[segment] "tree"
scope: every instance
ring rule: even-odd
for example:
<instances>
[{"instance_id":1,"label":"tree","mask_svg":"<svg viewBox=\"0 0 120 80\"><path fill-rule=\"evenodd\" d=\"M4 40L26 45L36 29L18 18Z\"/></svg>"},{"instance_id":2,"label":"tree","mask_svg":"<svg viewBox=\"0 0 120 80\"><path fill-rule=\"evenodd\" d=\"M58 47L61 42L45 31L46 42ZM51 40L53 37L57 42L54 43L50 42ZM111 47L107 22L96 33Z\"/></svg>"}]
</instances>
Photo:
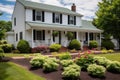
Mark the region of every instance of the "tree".
<instances>
[{"instance_id":1,"label":"tree","mask_svg":"<svg viewBox=\"0 0 120 80\"><path fill-rule=\"evenodd\" d=\"M10 31L11 31L12 27L12 25L11 21L0 21L0 40L5 37L5 32Z\"/></svg>"},{"instance_id":2,"label":"tree","mask_svg":"<svg viewBox=\"0 0 120 80\"><path fill-rule=\"evenodd\" d=\"M104 30L104 34L114 35L113 36L116 40L117 38L117 40L119 43L120 46L120 32L119 34L120 30L120 0L101 0L103 1L99 2L98 6L99 8L97 12L96 11L96 15L97 17L93 20L93 24L100 29L103 29Z\"/></svg>"}]
</instances>

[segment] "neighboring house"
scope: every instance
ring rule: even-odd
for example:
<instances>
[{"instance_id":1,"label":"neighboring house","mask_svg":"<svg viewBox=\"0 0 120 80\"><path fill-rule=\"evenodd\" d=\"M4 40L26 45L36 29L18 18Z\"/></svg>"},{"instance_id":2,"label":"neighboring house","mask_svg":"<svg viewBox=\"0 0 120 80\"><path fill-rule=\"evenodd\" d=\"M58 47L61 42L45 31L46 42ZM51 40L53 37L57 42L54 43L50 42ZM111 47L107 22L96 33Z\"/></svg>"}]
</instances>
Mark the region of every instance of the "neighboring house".
<instances>
[{"instance_id":1,"label":"neighboring house","mask_svg":"<svg viewBox=\"0 0 120 80\"><path fill-rule=\"evenodd\" d=\"M12 27L14 35L14 41L13 41L15 45L16 46L19 40L23 39L28 41L31 47L33 47L41 45L49 45L54 43L58 43L62 45L63 46L67 46L69 41L67 37L66 38L66 33L70 31L74 33L74 38L82 42L82 46L86 46L90 45L88 44L90 40L97 40L100 46L101 44L101 33L102 31L93 26L91 22L89 21L81 20L82 15L78 13L76 13L76 8L75 4L72 5L71 10L70 10L66 8L50 5L39 3L22 0L16 0L16 5L15 3L14 11L12 17ZM59 31L59 33L57 37L53 37L52 33L54 32L52 31Z\"/></svg>"}]
</instances>

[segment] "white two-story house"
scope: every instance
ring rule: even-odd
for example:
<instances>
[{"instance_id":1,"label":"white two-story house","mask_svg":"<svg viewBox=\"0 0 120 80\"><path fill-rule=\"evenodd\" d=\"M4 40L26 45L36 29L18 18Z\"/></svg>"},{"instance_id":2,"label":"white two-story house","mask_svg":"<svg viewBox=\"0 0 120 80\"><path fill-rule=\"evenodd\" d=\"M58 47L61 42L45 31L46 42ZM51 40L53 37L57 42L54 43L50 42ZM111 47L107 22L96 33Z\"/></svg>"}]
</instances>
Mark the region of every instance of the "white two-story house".
<instances>
[{"instance_id":1,"label":"white two-story house","mask_svg":"<svg viewBox=\"0 0 120 80\"><path fill-rule=\"evenodd\" d=\"M102 31L93 26L91 22L89 21L81 20L82 15L76 12L76 7L74 3L71 7L71 10L66 8L56 6L45 4L39 3L23 0L16 0L16 2L13 13L12 18L12 27L14 35L14 44L17 45L18 41L22 39L27 40L29 43L31 47L35 47L41 45L49 45L54 43L58 43L62 45L63 46L67 46L67 45L69 41L67 37L66 38L66 34L67 32L71 32L74 34L74 38L78 40L79 41L83 42L83 46L86 45L90 45L88 44L90 40L94 40L98 41L99 45L101 44L101 33ZM58 31L59 33L57 37L55 37L51 34L55 31Z\"/></svg>"}]
</instances>

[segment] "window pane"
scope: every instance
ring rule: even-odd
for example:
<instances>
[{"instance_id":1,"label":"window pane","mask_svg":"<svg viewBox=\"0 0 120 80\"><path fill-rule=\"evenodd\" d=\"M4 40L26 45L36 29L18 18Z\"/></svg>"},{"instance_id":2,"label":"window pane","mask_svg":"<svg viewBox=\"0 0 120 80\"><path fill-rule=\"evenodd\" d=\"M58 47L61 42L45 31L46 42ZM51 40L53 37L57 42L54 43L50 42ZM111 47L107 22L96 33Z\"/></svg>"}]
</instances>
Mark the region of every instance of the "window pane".
<instances>
[{"instance_id":1,"label":"window pane","mask_svg":"<svg viewBox=\"0 0 120 80\"><path fill-rule=\"evenodd\" d=\"M70 24L74 24L74 16L70 16L70 21L69 19Z\"/></svg>"},{"instance_id":2,"label":"window pane","mask_svg":"<svg viewBox=\"0 0 120 80\"><path fill-rule=\"evenodd\" d=\"M36 20L41 21L42 20L41 17L42 19L42 15L41 11L36 11Z\"/></svg>"},{"instance_id":3,"label":"window pane","mask_svg":"<svg viewBox=\"0 0 120 80\"><path fill-rule=\"evenodd\" d=\"M60 23L60 14L55 14L55 21L56 23Z\"/></svg>"}]
</instances>

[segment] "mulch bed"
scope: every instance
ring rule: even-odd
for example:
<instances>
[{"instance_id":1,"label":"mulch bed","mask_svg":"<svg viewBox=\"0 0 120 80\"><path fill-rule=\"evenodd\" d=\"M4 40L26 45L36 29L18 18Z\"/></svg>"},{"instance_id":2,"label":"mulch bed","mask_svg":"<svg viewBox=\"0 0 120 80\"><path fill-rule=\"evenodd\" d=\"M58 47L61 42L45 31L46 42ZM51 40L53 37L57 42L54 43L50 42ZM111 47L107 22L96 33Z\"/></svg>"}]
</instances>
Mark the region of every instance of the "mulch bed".
<instances>
[{"instance_id":1,"label":"mulch bed","mask_svg":"<svg viewBox=\"0 0 120 80\"><path fill-rule=\"evenodd\" d=\"M18 59L14 59L10 58L9 60L12 62L13 62L22 66L32 72L45 78L47 79L45 80L63 80L62 77L61 73L63 72L61 68L63 67L60 66L57 70L57 71L52 72L48 73L44 73L43 70L44 69L39 68L37 69L31 68L30 62L29 64L30 59L24 59L26 58ZM101 78L97 78L89 76L87 72L81 71L80 80L120 80L120 74L111 73L106 71L105 77L100 79Z\"/></svg>"}]
</instances>

